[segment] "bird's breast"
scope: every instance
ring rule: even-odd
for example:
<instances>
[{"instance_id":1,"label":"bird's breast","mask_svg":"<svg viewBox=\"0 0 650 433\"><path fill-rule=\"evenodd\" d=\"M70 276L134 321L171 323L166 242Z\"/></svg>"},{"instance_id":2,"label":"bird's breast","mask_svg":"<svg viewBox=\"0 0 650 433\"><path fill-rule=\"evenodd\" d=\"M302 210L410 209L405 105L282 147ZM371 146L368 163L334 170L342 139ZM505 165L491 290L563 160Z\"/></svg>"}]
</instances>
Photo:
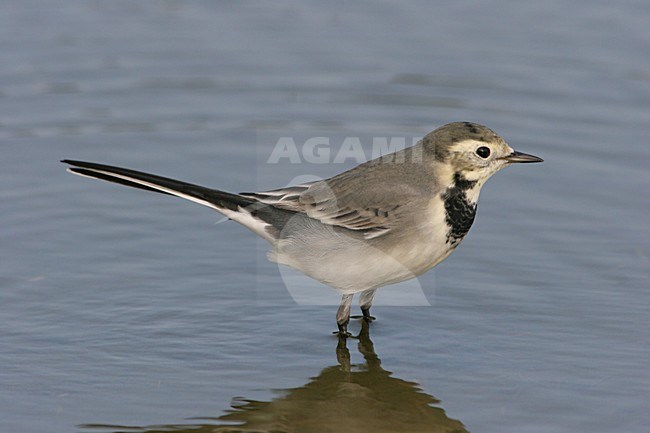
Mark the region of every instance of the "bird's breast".
<instances>
[{"instance_id":1,"label":"bird's breast","mask_svg":"<svg viewBox=\"0 0 650 433\"><path fill-rule=\"evenodd\" d=\"M388 253L411 271L415 275L420 275L434 267L448 256L460 242L460 238L456 241L452 241L450 237L453 227L448 223L445 202L440 196L434 196L427 205L420 208L413 220L398 233L394 233L383 241Z\"/></svg>"},{"instance_id":2,"label":"bird's breast","mask_svg":"<svg viewBox=\"0 0 650 433\"><path fill-rule=\"evenodd\" d=\"M445 222L448 228L447 234L445 242L456 246L465 236L469 231L475 218L477 206L478 193L480 188L475 181L468 181L457 175L454 184L439 195L444 207Z\"/></svg>"}]
</instances>

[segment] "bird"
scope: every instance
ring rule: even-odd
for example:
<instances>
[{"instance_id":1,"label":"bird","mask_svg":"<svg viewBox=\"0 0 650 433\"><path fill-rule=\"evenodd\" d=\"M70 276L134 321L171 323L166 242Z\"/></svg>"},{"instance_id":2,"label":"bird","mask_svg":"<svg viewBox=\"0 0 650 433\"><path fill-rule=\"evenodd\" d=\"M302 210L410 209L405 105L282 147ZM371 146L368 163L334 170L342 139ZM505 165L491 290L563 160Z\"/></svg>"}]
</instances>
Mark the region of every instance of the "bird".
<instances>
[{"instance_id":1,"label":"bird","mask_svg":"<svg viewBox=\"0 0 650 433\"><path fill-rule=\"evenodd\" d=\"M383 155L329 178L267 191L233 193L120 167L83 161L64 159L68 171L74 174L179 197L209 207L244 226L270 243L269 260L291 267L336 290L342 296L336 315L337 335L349 337L348 327L353 296L358 293L362 318L369 322L375 319L370 312L377 289L422 275L448 257L466 236L475 218L479 194L485 182L499 170L516 163L540 163L542 158L514 150L490 128L477 123L464 121L445 124L429 133L414 145Z\"/></svg>"}]
</instances>

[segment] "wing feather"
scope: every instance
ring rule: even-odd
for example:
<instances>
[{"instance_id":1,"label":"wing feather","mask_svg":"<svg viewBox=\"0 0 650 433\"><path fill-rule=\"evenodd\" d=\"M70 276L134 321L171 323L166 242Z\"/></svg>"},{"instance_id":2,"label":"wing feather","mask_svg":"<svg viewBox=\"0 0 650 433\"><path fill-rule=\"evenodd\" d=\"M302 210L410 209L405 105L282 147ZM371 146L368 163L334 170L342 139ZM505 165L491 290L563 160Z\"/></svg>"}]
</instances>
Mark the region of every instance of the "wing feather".
<instances>
[{"instance_id":1,"label":"wing feather","mask_svg":"<svg viewBox=\"0 0 650 433\"><path fill-rule=\"evenodd\" d=\"M240 193L245 197L249 197L279 208L302 213L322 223L363 233L366 240L382 236L392 231L406 211L407 207L414 201L423 197L423 187L412 182L404 182L403 173L414 168L393 164L382 164L373 161L329 179L264 192ZM376 170L380 165L383 170ZM380 182L379 175L384 179Z\"/></svg>"}]
</instances>

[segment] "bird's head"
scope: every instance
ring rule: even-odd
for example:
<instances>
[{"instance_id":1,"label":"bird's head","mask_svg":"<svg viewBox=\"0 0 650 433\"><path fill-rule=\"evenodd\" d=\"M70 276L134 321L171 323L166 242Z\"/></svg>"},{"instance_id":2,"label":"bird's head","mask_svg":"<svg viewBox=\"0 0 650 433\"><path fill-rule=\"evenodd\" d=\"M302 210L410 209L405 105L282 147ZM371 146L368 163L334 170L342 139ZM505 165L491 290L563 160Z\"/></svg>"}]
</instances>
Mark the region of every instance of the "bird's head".
<instances>
[{"instance_id":1,"label":"bird's head","mask_svg":"<svg viewBox=\"0 0 650 433\"><path fill-rule=\"evenodd\" d=\"M469 181L477 181L480 185L499 170L513 163L526 163L543 162L541 158L513 150L502 138L493 131L485 126L469 122L455 122L442 126L424 137L423 142L425 152L432 156L437 161L447 166L454 175L458 175Z\"/></svg>"}]
</instances>

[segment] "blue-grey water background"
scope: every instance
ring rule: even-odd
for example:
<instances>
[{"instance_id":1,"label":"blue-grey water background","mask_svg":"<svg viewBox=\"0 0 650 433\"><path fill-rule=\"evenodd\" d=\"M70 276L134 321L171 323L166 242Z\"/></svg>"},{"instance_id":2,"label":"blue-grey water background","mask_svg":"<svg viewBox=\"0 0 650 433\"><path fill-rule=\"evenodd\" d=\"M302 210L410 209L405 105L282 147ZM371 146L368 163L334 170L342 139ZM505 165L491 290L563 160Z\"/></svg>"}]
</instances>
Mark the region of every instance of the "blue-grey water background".
<instances>
[{"instance_id":1,"label":"blue-grey water background","mask_svg":"<svg viewBox=\"0 0 650 433\"><path fill-rule=\"evenodd\" d=\"M425 395L471 432L642 432L650 430L649 144L650 130L650 4L644 1L448 2L190 1L15 1L0 3L0 432L95 432L98 424L113 432L126 427L222 425L233 400L263 405L262 417L281 412L288 422L275 430L293 431L288 413L299 413L303 431L364 431L364 416L390 413L389 407ZM439 267L418 279L432 307L377 306L371 336L383 369L413 388L388 402L374 398L373 390L341 387L342 393L359 394L359 406L326 428L319 407L302 396L338 368L332 306L297 306L285 288L278 266L266 261L264 243L235 223L215 224L221 216L189 202L68 175L59 159L75 158L121 165L232 191L279 188L302 174L332 175L355 164L289 164L276 171L259 158L273 149L273 137L323 135L360 137L364 144L376 136L418 136L455 119L488 124L517 149L544 157L545 164L512 167L498 174L483 188L477 221L461 247ZM445 423L409 426L394 418L385 422L385 431L449 431ZM353 340L349 344L353 364L364 364Z\"/></svg>"}]
</instances>

